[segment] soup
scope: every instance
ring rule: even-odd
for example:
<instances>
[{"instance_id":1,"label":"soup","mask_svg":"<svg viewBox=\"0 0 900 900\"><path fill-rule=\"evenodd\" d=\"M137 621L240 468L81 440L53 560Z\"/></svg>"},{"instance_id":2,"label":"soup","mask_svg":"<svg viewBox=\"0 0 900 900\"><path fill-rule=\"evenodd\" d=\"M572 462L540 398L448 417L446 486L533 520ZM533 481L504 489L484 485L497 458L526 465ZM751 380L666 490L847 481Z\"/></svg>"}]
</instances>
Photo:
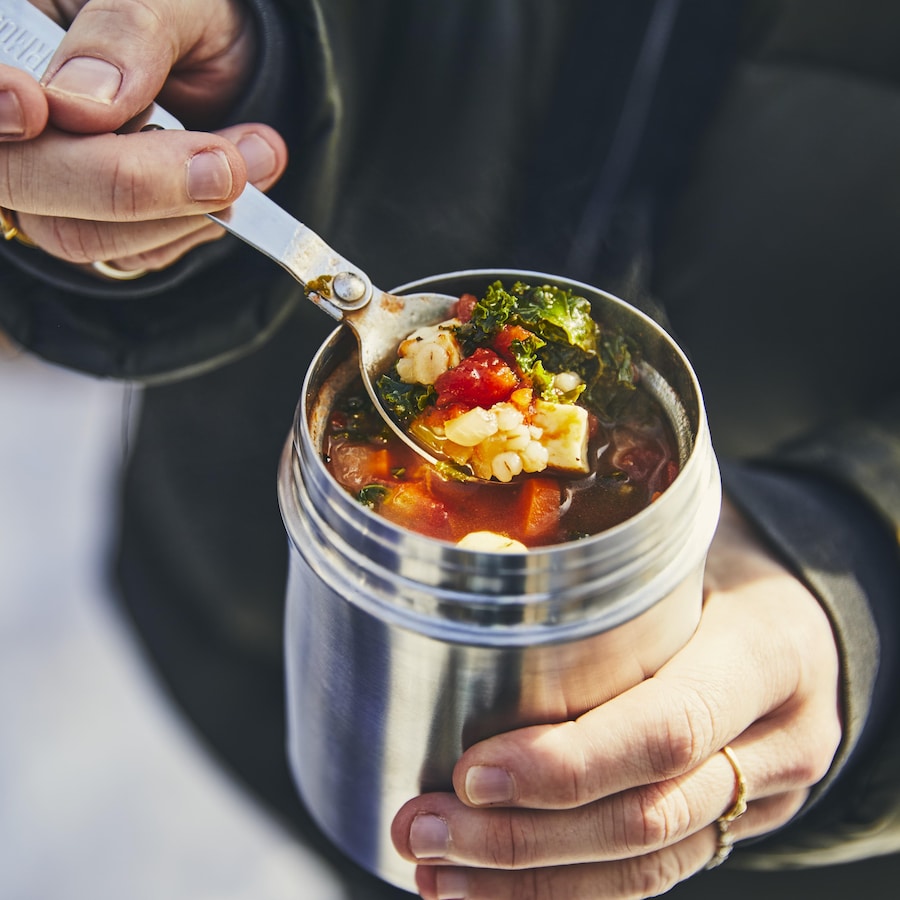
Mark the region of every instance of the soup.
<instances>
[{"instance_id":1,"label":"soup","mask_svg":"<svg viewBox=\"0 0 900 900\"><path fill-rule=\"evenodd\" d=\"M352 383L339 395L330 413L324 449L326 463L334 478L365 505L396 524L432 537L484 550L517 550L575 540L619 524L653 502L671 483L678 471L676 441L662 408L637 379L634 360L638 351L620 334L593 321L588 301L558 287L514 284L508 290L498 281L480 298L463 294L453 320L416 332L400 345L396 366L378 381L378 391L404 426L489 482L460 481L451 467L429 465L389 430L376 412L360 381Z\"/></svg>"}]
</instances>

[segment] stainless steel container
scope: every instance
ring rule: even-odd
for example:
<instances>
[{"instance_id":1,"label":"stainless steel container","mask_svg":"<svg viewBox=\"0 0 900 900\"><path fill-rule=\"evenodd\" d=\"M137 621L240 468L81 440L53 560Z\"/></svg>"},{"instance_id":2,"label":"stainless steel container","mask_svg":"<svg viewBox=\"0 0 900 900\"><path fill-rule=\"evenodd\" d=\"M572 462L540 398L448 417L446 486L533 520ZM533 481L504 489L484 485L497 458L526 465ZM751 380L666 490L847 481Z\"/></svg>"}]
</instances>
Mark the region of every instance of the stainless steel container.
<instances>
[{"instance_id":1,"label":"stainless steel container","mask_svg":"<svg viewBox=\"0 0 900 900\"><path fill-rule=\"evenodd\" d=\"M486 737L521 725L567 721L651 675L688 640L700 619L702 570L720 507L720 482L698 383L682 352L654 322L619 299L583 284L535 272L466 271L431 278L396 289L480 293L493 280L560 283L591 299L598 319L623 328L643 349L640 373L643 384L662 402L678 438L682 469L672 485L649 507L617 527L583 540L512 554L478 553L401 529L364 508L329 476L321 457L323 434L333 396L356 374L355 347L351 333L339 328L320 350L309 371L279 472L279 499L290 542L290 568L286 607L286 651L290 764L302 799L321 828L349 857L388 882L414 891L413 868L396 854L389 837L390 822L402 803L424 791L451 790L450 772L464 748Z\"/></svg>"}]
</instances>

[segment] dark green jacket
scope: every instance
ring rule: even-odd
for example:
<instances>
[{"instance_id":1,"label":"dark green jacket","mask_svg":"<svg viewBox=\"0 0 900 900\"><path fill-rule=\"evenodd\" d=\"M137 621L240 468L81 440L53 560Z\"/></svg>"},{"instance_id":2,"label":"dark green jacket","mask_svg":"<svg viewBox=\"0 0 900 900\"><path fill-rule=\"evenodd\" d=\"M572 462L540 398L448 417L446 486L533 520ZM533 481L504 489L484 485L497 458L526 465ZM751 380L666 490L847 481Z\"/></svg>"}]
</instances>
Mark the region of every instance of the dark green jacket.
<instances>
[{"instance_id":1,"label":"dark green jacket","mask_svg":"<svg viewBox=\"0 0 900 900\"><path fill-rule=\"evenodd\" d=\"M291 168L273 196L386 288L427 274L479 267L518 267L577 277L619 294L665 320L697 366L728 488L822 600L834 623L842 651L845 738L836 764L807 813L780 834L734 853L733 864L766 867L817 865L900 850L900 716L896 716L900 501L900 387L894 344L900 329L900 253L900 5L888 0L784 0L597 3L593 0L253 0L263 35L259 74L231 120L266 119L281 129L291 145ZM299 286L271 262L229 238L135 284L103 284L17 245L0 247L0 324L27 348L63 365L145 384L140 421L126 472L117 580L125 605L173 695L227 764L327 855L335 855L310 825L292 790L284 759L281 622L286 546L275 497L274 474L308 360L333 324L304 300ZM376 895L366 877L338 861L347 882Z\"/></svg>"}]
</instances>

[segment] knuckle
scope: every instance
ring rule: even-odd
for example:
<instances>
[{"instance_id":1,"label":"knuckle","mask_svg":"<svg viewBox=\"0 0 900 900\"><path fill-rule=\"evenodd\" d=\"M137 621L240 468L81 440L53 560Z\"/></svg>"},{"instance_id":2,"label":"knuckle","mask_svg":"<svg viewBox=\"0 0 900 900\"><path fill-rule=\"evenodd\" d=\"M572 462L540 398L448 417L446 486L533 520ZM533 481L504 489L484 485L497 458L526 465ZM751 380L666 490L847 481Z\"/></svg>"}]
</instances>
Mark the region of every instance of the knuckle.
<instances>
[{"instance_id":1,"label":"knuckle","mask_svg":"<svg viewBox=\"0 0 900 900\"><path fill-rule=\"evenodd\" d=\"M810 787L816 784L824 778L830 767L834 754L828 746L816 747L814 752L810 754L800 754L792 766L791 781L796 784L806 787Z\"/></svg>"},{"instance_id":2,"label":"knuckle","mask_svg":"<svg viewBox=\"0 0 900 900\"><path fill-rule=\"evenodd\" d=\"M111 206L114 219L128 221L136 219L141 205L139 201L143 182L141 167L137 159L126 160L121 157L117 157L112 168L111 177Z\"/></svg>"},{"instance_id":3,"label":"knuckle","mask_svg":"<svg viewBox=\"0 0 900 900\"><path fill-rule=\"evenodd\" d=\"M110 15L115 16L115 27L120 35L125 34L131 39L136 39L141 43L147 42L148 36L165 34L165 24L156 8L145 0L120 0L116 3L102 2L89 5L81 12L80 19L86 21L103 16L106 21Z\"/></svg>"},{"instance_id":4,"label":"knuckle","mask_svg":"<svg viewBox=\"0 0 900 900\"><path fill-rule=\"evenodd\" d=\"M95 228L89 223L74 219L59 217L50 218L49 236L44 242L45 249L73 263L87 263L102 257L97 255L100 242Z\"/></svg>"},{"instance_id":5,"label":"knuckle","mask_svg":"<svg viewBox=\"0 0 900 900\"><path fill-rule=\"evenodd\" d=\"M559 808L569 808L580 807L597 799L596 773L594 761L602 752L595 745L592 733L582 730L576 723L570 722L554 727L552 734L553 738L554 770L552 774L552 792L553 805Z\"/></svg>"},{"instance_id":6,"label":"knuckle","mask_svg":"<svg viewBox=\"0 0 900 900\"><path fill-rule=\"evenodd\" d=\"M791 753L784 755L783 765L785 769L782 775L782 783L791 786L811 787L823 779L829 771L841 738L841 727L836 717L827 725L818 719L796 729Z\"/></svg>"},{"instance_id":7,"label":"knuckle","mask_svg":"<svg viewBox=\"0 0 900 900\"><path fill-rule=\"evenodd\" d=\"M562 873L559 868L537 868L524 873L525 879L516 886L515 900L576 900L580 898L597 897L596 888L590 884L591 866L572 866Z\"/></svg>"},{"instance_id":8,"label":"knuckle","mask_svg":"<svg viewBox=\"0 0 900 900\"><path fill-rule=\"evenodd\" d=\"M805 803L809 795L808 790L795 790L786 792L771 799L771 803L766 811L770 817L767 830L771 830L786 824L797 815Z\"/></svg>"},{"instance_id":9,"label":"knuckle","mask_svg":"<svg viewBox=\"0 0 900 900\"><path fill-rule=\"evenodd\" d=\"M677 855L668 853L654 853L646 856L631 858L622 869L623 875L622 893L628 892L628 896L653 897L666 893L678 884L685 876L679 864Z\"/></svg>"},{"instance_id":10,"label":"knuckle","mask_svg":"<svg viewBox=\"0 0 900 900\"><path fill-rule=\"evenodd\" d=\"M117 238L120 233L118 229L103 228L103 223L60 217L45 219L49 224L46 235L42 234L41 244L45 251L75 264L87 264L97 260L111 260L118 259L126 255Z\"/></svg>"},{"instance_id":11,"label":"knuckle","mask_svg":"<svg viewBox=\"0 0 900 900\"><path fill-rule=\"evenodd\" d=\"M517 892L518 895L526 900L540 900L540 898L552 898L555 893L553 879L548 878L546 873L540 869L533 869L524 874L521 884L521 893Z\"/></svg>"},{"instance_id":12,"label":"knuckle","mask_svg":"<svg viewBox=\"0 0 900 900\"><path fill-rule=\"evenodd\" d=\"M626 850L631 853L645 853L667 846L688 832L691 824L691 813L687 799L677 782L665 782L634 790L623 800L622 819L624 825L623 838Z\"/></svg>"},{"instance_id":13,"label":"knuckle","mask_svg":"<svg viewBox=\"0 0 900 900\"><path fill-rule=\"evenodd\" d=\"M717 712L709 704L700 692L690 691L682 699L682 712L673 716L670 709L661 719L660 729L648 740L647 751L650 762L656 772L663 777L672 777L693 769L704 759L713 742Z\"/></svg>"},{"instance_id":14,"label":"knuckle","mask_svg":"<svg viewBox=\"0 0 900 900\"><path fill-rule=\"evenodd\" d=\"M828 767L824 760L818 757L816 758L807 758L800 761L794 766L793 781L798 784L808 787L813 785L820 781L827 771Z\"/></svg>"},{"instance_id":15,"label":"knuckle","mask_svg":"<svg viewBox=\"0 0 900 900\"><path fill-rule=\"evenodd\" d=\"M742 827L740 839L752 838L765 835L789 823L801 810L810 795L808 790L798 789L779 793L754 802L751 806L752 816Z\"/></svg>"},{"instance_id":16,"label":"knuckle","mask_svg":"<svg viewBox=\"0 0 900 900\"><path fill-rule=\"evenodd\" d=\"M484 900L572 900L576 895L581 898L582 894L572 894L575 887L567 876L569 873L562 874L556 869L535 868L510 875L506 874L501 875L485 870L470 872L467 896Z\"/></svg>"},{"instance_id":17,"label":"knuckle","mask_svg":"<svg viewBox=\"0 0 900 900\"><path fill-rule=\"evenodd\" d=\"M531 868L538 860L539 850L535 818L524 810L513 814L501 813L493 817L486 836L486 852L488 860L497 868L510 870Z\"/></svg>"}]
</instances>

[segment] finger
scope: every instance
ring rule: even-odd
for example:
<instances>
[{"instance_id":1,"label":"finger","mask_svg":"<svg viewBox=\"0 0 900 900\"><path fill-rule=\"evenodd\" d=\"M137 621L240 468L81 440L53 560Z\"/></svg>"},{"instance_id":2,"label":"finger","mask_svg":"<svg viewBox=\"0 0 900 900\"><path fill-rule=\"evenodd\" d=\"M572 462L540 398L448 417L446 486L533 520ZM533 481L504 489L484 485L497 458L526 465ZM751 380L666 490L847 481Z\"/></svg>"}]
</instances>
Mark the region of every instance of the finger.
<instances>
[{"instance_id":1,"label":"finger","mask_svg":"<svg viewBox=\"0 0 900 900\"><path fill-rule=\"evenodd\" d=\"M214 135L175 131L153 132L143 134L83 136L76 140L55 130L49 130L34 142L4 146L7 179L0 185L0 205L26 212L119 222L193 214L221 209L233 202L243 189L247 169L240 153L232 142ZM34 172L52 173L52 177L34 178Z\"/></svg>"},{"instance_id":2,"label":"finger","mask_svg":"<svg viewBox=\"0 0 900 900\"><path fill-rule=\"evenodd\" d=\"M0 141L15 141L28 140L40 134L46 126L48 118L48 108L46 98L40 87L29 74L6 66L0 66Z\"/></svg>"},{"instance_id":3,"label":"finger","mask_svg":"<svg viewBox=\"0 0 900 900\"><path fill-rule=\"evenodd\" d=\"M158 96L172 69L188 54L195 60L195 68L213 67L213 77L208 77L199 101L226 108L252 60L254 42L243 5L225 0L193 0L189 5L175 0L90 0L78 13L40 82L46 87L52 123L65 130L77 132L102 132L115 130L145 108Z\"/></svg>"},{"instance_id":4,"label":"finger","mask_svg":"<svg viewBox=\"0 0 900 900\"><path fill-rule=\"evenodd\" d=\"M594 900L598 898L642 898L662 895L705 868L718 850L719 830L711 824L674 845L649 853L619 860L511 870L440 865L420 865L415 872L417 889L425 900L545 900L564 897L568 900ZM735 842L767 833L792 817L803 800L802 796L784 795L751 804L743 817L731 826Z\"/></svg>"},{"instance_id":5,"label":"finger","mask_svg":"<svg viewBox=\"0 0 900 900\"><path fill-rule=\"evenodd\" d=\"M210 222L184 236L148 251L128 256L114 256L102 261L124 271L155 271L164 269L176 262L190 251L202 245L222 238L226 232L221 226Z\"/></svg>"},{"instance_id":6,"label":"finger","mask_svg":"<svg viewBox=\"0 0 900 900\"><path fill-rule=\"evenodd\" d=\"M799 693L820 692L826 700L817 702L816 709L837 701L837 660L831 629L815 598L793 578L767 592L764 578L776 575L763 568L747 597L735 592L710 595L693 640L654 676L571 722L523 729L495 736L467 750L454 769L453 786L462 800L476 806L499 803L538 808L568 808L640 785L660 782L691 770L758 719L779 708Z\"/></svg>"},{"instance_id":7,"label":"finger","mask_svg":"<svg viewBox=\"0 0 900 900\"><path fill-rule=\"evenodd\" d=\"M49 217L19 213L18 220L23 231L44 251L72 263L86 263L98 260L113 262L125 269L147 268L152 269L164 268L196 246L222 236L225 231L201 215L185 216L159 220L152 219L127 224L74 218L79 213L71 208L71 195L66 217ZM283 140L269 126L248 124L223 130L219 135L234 145L244 162L248 180L261 190L268 190L283 173L287 160L287 152ZM148 209L142 215L149 216L160 214L160 210Z\"/></svg>"},{"instance_id":8,"label":"finger","mask_svg":"<svg viewBox=\"0 0 900 900\"><path fill-rule=\"evenodd\" d=\"M453 862L477 866L517 869L613 860L641 856L681 842L726 814L739 813L738 800L780 795L802 798L823 773L819 767L799 768L809 748L801 747L792 730L763 727L747 733L732 747L745 783L746 794L739 789L734 768L724 754L717 753L689 772L660 783L634 788L571 810L529 810L501 807L478 810L464 805L452 794L430 794L406 803L393 823L392 834L398 852L408 860L420 862ZM769 828L783 823L769 820L763 824Z\"/></svg>"},{"instance_id":9,"label":"finger","mask_svg":"<svg viewBox=\"0 0 900 900\"><path fill-rule=\"evenodd\" d=\"M221 235L225 230L211 222L203 215L127 224L90 221L77 219L18 214L19 227L37 247L49 254L70 263L83 264L99 260L120 263L123 268L157 268L181 256L186 249ZM157 265L147 265L151 257Z\"/></svg>"}]
</instances>

